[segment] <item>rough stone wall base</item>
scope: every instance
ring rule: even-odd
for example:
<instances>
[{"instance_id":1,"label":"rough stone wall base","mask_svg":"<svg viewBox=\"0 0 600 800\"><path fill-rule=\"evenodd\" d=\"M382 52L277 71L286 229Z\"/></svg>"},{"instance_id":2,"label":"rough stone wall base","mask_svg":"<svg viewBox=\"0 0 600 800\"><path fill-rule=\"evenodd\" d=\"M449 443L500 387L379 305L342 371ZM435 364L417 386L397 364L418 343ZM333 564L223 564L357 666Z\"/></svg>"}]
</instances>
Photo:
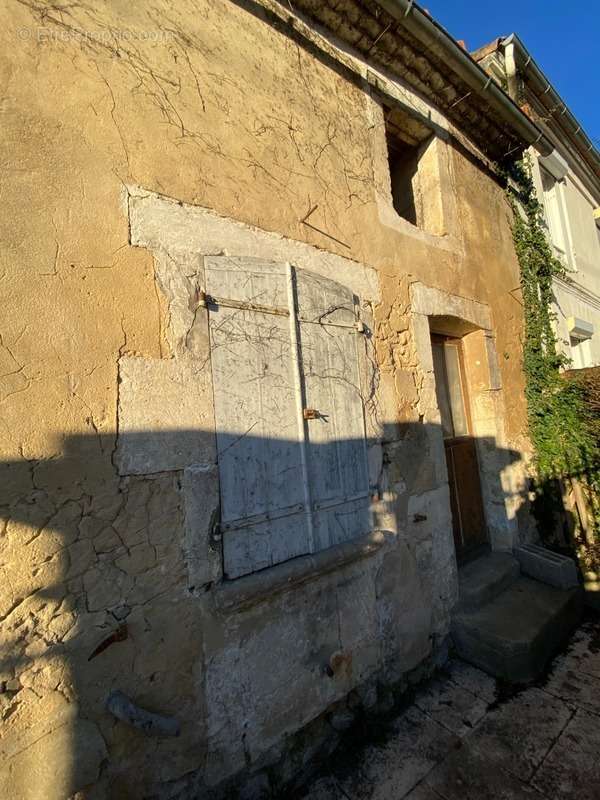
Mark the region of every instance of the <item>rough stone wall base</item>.
<instances>
[{"instance_id":1,"label":"rough stone wall base","mask_svg":"<svg viewBox=\"0 0 600 800\"><path fill-rule=\"evenodd\" d=\"M159 787L149 800L260 800L282 797L299 790L326 765L331 756L338 751L351 749L368 738L368 731L380 721L396 713L410 698L413 688L427 679L448 660L450 640L448 636L435 643L430 654L416 667L400 675L392 675L389 667L376 673L341 700L331 705L321 714L300 730L289 736L252 766L216 787L206 788L200 773L191 773L175 783Z\"/></svg>"}]
</instances>

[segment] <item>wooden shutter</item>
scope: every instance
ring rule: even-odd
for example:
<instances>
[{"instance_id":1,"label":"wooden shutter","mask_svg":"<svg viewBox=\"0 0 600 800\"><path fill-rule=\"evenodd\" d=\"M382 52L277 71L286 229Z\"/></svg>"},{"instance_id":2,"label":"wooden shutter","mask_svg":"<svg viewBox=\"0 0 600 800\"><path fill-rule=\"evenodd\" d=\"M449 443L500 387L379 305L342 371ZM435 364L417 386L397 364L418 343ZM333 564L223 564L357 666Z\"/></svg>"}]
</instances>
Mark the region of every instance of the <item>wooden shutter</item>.
<instances>
[{"instance_id":1,"label":"wooden shutter","mask_svg":"<svg viewBox=\"0 0 600 800\"><path fill-rule=\"evenodd\" d=\"M308 272L296 271L300 350L305 405L318 411L318 417L306 421L307 464L313 519L314 550L319 550L349 540L366 532L370 528L369 511L370 504L365 433L364 408L362 396L359 353L364 347L356 298L348 289L335 282Z\"/></svg>"},{"instance_id":2,"label":"wooden shutter","mask_svg":"<svg viewBox=\"0 0 600 800\"><path fill-rule=\"evenodd\" d=\"M221 523L225 576L234 578L360 535L369 529L366 451L357 348L364 345L357 327L357 309L353 295L335 283L284 264L247 258L209 257L205 261L221 498ZM317 408L318 419L304 420L303 408Z\"/></svg>"}]
</instances>

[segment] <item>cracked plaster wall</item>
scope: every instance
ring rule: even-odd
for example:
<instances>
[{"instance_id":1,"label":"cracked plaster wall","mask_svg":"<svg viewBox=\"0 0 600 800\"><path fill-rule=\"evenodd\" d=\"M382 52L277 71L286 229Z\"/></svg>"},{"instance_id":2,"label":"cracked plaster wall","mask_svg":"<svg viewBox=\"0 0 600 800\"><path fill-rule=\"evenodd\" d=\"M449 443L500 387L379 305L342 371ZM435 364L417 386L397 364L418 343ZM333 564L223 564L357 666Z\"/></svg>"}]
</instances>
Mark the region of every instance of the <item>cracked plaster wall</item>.
<instances>
[{"instance_id":1,"label":"cracked plaster wall","mask_svg":"<svg viewBox=\"0 0 600 800\"><path fill-rule=\"evenodd\" d=\"M445 472L438 447L423 425L426 389L411 322L410 285L414 280L488 304L493 314L502 381L514 400L505 427L506 443L520 452L526 447L519 353L518 273L502 191L479 166L445 142L439 148L451 201L445 208L450 233L438 240L390 219L377 184L386 167L375 99L267 23L252 4L172 2L91 5L9 0L0 11L5 173L3 232L1 359L2 485L0 695L0 794L24 798L182 797L246 768L277 761L285 752L285 739L372 677L389 684L419 663L446 633L456 590ZM283 257L336 278L373 303L379 383L374 413L385 439L371 462L380 483L379 522L395 534L394 544L293 591L234 613L218 611L212 589L221 572L219 552L209 535L218 504L205 326L192 307L202 254L236 250L273 259ZM179 739L149 739L106 714L103 701L113 687L126 692L144 707L175 716L183 723ZM323 662L339 648L352 654L351 663L333 680L323 676ZM128 634L89 660L99 645L124 623ZM145 194L162 214L141 216ZM217 222L234 218L224 242ZM201 235L186 219L204 214ZM403 89L403 100L423 105ZM187 427L198 437L177 435ZM336 729L324 718L330 739ZM135 196L124 187L143 186Z\"/></svg>"}]
</instances>

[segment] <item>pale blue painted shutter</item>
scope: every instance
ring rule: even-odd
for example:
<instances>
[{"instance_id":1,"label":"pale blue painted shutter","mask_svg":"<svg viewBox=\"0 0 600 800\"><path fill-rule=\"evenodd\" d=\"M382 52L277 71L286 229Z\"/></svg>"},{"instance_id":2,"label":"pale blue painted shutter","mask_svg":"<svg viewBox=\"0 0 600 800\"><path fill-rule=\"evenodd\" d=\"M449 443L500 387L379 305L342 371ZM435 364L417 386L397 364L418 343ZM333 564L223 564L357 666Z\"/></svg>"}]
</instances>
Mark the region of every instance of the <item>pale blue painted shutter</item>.
<instances>
[{"instance_id":1,"label":"pale blue painted shutter","mask_svg":"<svg viewBox=\"0 0 600 800\"><path fill-rule=\"evenodd\" d=\"M356 537L370 530L370 501L365 434L364 406L361 385L360 354L364 352L364 341L358 310L358 301L351 291L335 282L309 272L297 271L297 295L301 360L305 405L318 411L318 418L306 420L307 462L313 521L314 550L320 550Z\"/></svg>"},{"instance_id":2,"label":"pale blue painted shutter","mask_svg":"<svg viewBox=\"0 0 600 800\"><path fill-rule=\"evenodd\" d=\"M232 578L261 569L309 551L301 447L291 342L286 265L251 259L217 257L205 259L206 291L216 302L208 302L221 501L221 525L225 574Z\"/></svg>"},{"instance_id":3,"label":"pale blue painted shutter","mask_svg":"<svg viewBox=\"0 0 600 800\"><path fill-rule=\"evenodd\" d=\"M338 284L288 265L247 258L211 257L205 259L221 498L221 524L225 575L234 578L355 537L369 530L368 487L364 425L357 347L364 346L357 325L357 309L353 295ZM303 407L313 407L322 415L317 419L303 420Z\"/></svg>"}]
</instances>

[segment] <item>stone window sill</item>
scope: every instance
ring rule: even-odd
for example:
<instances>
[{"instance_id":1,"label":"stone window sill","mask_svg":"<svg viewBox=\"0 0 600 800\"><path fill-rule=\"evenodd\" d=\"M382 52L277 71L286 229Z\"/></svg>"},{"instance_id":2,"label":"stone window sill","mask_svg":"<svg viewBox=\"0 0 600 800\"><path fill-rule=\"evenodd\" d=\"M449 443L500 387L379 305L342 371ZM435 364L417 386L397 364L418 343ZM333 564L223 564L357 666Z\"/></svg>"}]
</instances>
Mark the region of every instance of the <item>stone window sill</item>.
<instances>
[{"instance_id":1,"label":"stone window sill","mask_svg":"<svg viewBox=\"0 0 600 800\"><path fill-rule=\"evenodd\" d=\"M276 595L290 590L358 560L368 557L378 552L392 537L392 533L376 530L352 541L339 544L319 552L299 557L238 579L220 584L214 593L216 607L222 611L236 611L255 605Z\"/></svg>"}]
</instances>

